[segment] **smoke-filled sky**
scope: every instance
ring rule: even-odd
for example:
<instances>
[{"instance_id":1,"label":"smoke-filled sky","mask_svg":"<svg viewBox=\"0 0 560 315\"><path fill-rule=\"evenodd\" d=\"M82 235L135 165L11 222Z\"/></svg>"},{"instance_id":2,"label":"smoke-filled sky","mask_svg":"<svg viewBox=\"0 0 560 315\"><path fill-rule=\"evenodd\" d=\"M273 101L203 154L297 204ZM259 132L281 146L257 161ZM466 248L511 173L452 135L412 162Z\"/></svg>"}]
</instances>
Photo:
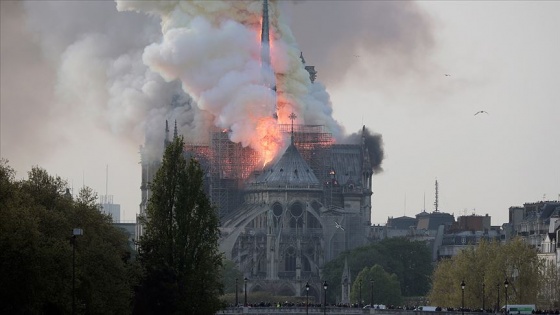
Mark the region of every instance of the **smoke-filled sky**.
<instances>
[{"instance_id":1,"label":"smoke-filled sky","mask_svg":"<svg viewBox=\"0 0 560 315\"><path fill-rule=\"evenodd\" d=\"M168 1L135 3L103 1L0 1L0 101L0 157L7 158L21 179L34 164L66 179L75 191L84 184L104 195L106 190L121 207L123 220L134 220L140 200L139 148L147 137L162 137L165 119L178 120L178 128L189 140L204 141L208 127L230 128L236 140L258 148L251 129L268 129L271 107L261 106L274 98L258 79L277 86L279 102L285 105L285 112L297 111L299 122L324 122L341 141L366 125L373 137L384 142L382 168L374 177L372 222L384 224L389 216L413 216L425 208L433 211L435 178L439 183L439 210L455 214L491 214L493 226L507 221L507 208L529 202L560 199L560 90L557 83L560 70L560 2L402 1L287 1L271 4L272 62L279 79L275 82L254 63L260 52L250 31L259 24L259 1L208 1L205 7ZM302 50L307 64L316 66L318 83L311 85L297 60ZM238 111L249 111L251 120Z\"/></svg>"}]
</instances>

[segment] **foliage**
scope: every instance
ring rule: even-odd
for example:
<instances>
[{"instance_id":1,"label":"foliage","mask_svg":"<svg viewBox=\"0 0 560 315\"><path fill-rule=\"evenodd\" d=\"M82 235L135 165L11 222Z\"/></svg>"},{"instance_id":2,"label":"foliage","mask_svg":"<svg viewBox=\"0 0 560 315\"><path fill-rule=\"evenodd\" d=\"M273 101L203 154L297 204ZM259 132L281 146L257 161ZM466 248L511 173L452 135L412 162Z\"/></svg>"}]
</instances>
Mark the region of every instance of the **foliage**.
<instances>
[{"instance_id":1,"label":"foliage","mask_svg":"<svg viewBox=\"0 0 560 315\"><path fill-rule=\"evenodd\" d=\"M222 290L221 274L222 256L218 251L219 221L216 212L203 190L203 172L198 162L191 158L188 163L183 154L184 141L180 136L167 146L160 169L156 173L151 186L152 193L146 211L146 216L143 220L144 232L140 239L139 260L144 269L144 276L136 298L135 312L153 314L170 314L174 313L189 314L214 314L220 307L219 297Z\"/></svg>"},{"instance_id":2,"label":"foliage","mask_svg":"<svg viewBox=\"0 0 560 315\"><path fill-rule=\"evenodd\" d=\"M349 251L343 253L333 260L326 264L324 271L324 276L329 285L329 299L334 300L341 291L341 281L345 259L348 259L348 264L352 278L365 268L370 268L377 264L389 274L394 274L398 280L403 296L419 296L427 293L430 286L430 276L432 272L431 254L429 249L424 242L410 241L405 238L391 238ZM357 282L353 279L353 285Z\"/></svg>"},{"instance_id":3,"label":"foliage","mask_svg":"<svg viewBox=\"0 0 560 315\"><path fill-rule=\"evenodd\" d=\"M243 273L239 270L234 262L225 258L224 257L222 264L222 280L224 288L224 293L235 293L236 285L236 281L237 283L238 293L243 283Z\"/></svg>"},{"instance_id":4,"label":"foliage","mask_svg":"<svg viewBox=\"0 0 560 315\"><path fill-rule=\"evenodd\" d=\"M544 261L543 266L541 271L541 275L543 279L542 287L539 293L539 306L543 309L552 309L560 307L560 267L556 265L555 259Z\"/></svg>"},{"instance_id":5,"label":"foliage","mask_svg":"<svg viewBox=\"0 0 560 315\"><path fill-rule=\"evenodd\" d=\"M439 263L433 275L433 287L429 295L430 304L451 307L461 307L462 300L461 281L465 281L464 300L465 307L476 309L482 308L483 300L486 309L496 308L498 299L505 305L505 292L504 283L507 278L509 285L507 291L509 304L535 304L537 300L537 295L540 282L539 272L541 265L536 252L520 238L516 238L504 245L496 241L488 242L483 240L477 247L471 247L464 250L458 255L448 260L444 260ZM497 296L500 289L500 297Z\"/></svg>"},{"instance_id":6,"label":"foliage","mask_svg":"<svg viewBox=\"0 0 560 315\"><path fill-rule=\"evenodd\" d=\"M373 304L398 305L402 303L400 284L396 275L387 273L380 265L375 265L370 268L364 268L357 276L352 286L351 293L351 301L355 301L359 302L361 294L362 304L371 304L373 299Z\"/></svg>"},{"instance_id":7,"label":"foliage","mask_svg":"<svg viewBox=\"0 0 560 315\"><path fill-rule=\"evenodd\" d=\"M64 195L66 183L59 177L50 176L46 171L38 167L32 168L26 180L15 180L15 173L7 164L4 159L0 163L0 259L0 302L0 313L6 314L25 313L70 313L72 306L72 245L70 241L73 228L82 228L85 234L77 237L75 244L76 305L78 313L105 314L127 314L132 296L131 284L127 275L131 267L127 260L130 255L126 236L118 229L113 227L110 218L99 211L92 191L86 188L81 191L81 197L75 201Z\"/></svg>"}]
</instances>

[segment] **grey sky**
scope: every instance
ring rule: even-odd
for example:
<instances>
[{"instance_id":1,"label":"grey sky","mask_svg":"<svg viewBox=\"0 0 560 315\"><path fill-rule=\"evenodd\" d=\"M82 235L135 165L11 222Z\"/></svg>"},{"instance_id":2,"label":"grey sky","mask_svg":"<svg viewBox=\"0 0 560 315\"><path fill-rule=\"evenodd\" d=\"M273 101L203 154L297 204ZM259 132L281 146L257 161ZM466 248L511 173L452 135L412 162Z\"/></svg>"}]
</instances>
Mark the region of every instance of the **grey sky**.
<instances>
[{"instance_id":1,"label":"grey sky","mask_svg":"<svg viewBox=\"0 0 560 315\"><path fill-rule=\"evenodd\" d=\"M490 214L494 225L507 221L507 207L545 199L559 199L560 189L560 92L557 78L560 71L560 2L531 2L429 1L425 2L391 1L306 1L286 6L292 20L292 31L308 64L316 66L319 81L325 84L333 102L334 116L349 133L357 132L363 124L383 136L385 148L384 172L374 176L373 223L384 223L388 216L415 215L426 205L427 210L433 210L435 178L440 182L440 210L456 214ZM149 87L156 91L174 90L178 87L164 84L160 78L144 76L146 68L141 62L141 53L146 45L160 39L158 20L131 12L117 12L112 1L47 1L27 2L1 1L0 155L8 159L21 178L35 164L67 179L76 188L84 183L105 194L105 166L109 164L109 192L124 211L124 218L131 220L138 210L140 174L138 148L143 142L143 130L152 123L157 130L164 111L167 100L156 97L165 93L138 93L138 89ZM483 109L490 115L473 115Z\"/></svg>"}]
</instances>

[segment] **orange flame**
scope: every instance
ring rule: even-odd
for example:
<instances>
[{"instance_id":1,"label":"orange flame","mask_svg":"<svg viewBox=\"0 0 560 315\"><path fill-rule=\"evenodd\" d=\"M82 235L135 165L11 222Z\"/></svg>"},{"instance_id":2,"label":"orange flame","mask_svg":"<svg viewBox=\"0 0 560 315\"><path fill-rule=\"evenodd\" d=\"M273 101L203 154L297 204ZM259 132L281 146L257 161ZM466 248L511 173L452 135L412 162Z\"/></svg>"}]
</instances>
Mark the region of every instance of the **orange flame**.
<instances>
[{"instance_id":1,"label":"orange flame","mask_svg":"<svg viewBox=\"0 0 560 315\"><path fill-rule=\"evenodd\" d=\"M278 153L282 144L282 135L275 119L271 117L265 117L267 118L262 118L257 122L256 133L255 149L259 152L263 161L263 167L268 163L273 160Z\"/></svg>"}]
</instances>

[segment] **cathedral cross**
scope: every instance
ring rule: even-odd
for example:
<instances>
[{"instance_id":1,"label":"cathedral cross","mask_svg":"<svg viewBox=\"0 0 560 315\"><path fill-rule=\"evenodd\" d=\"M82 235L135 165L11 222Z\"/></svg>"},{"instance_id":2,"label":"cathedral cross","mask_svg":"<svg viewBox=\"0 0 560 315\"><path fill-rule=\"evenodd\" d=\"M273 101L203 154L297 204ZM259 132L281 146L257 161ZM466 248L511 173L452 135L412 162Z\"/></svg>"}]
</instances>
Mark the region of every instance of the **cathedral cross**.
<instances>
[{"instance_id":1,"label":"cathedral cross","mask_svg":"<svg viewBox=\"0 0 560 315\"><path fill-rule=\"evenodd\" d=\"M292 136L294 131L293 129L294 121L297 117L293 112L289 115L289 119L290 118L292 122L291 123L291 128Z\"/></svg>"}]
</instances>

